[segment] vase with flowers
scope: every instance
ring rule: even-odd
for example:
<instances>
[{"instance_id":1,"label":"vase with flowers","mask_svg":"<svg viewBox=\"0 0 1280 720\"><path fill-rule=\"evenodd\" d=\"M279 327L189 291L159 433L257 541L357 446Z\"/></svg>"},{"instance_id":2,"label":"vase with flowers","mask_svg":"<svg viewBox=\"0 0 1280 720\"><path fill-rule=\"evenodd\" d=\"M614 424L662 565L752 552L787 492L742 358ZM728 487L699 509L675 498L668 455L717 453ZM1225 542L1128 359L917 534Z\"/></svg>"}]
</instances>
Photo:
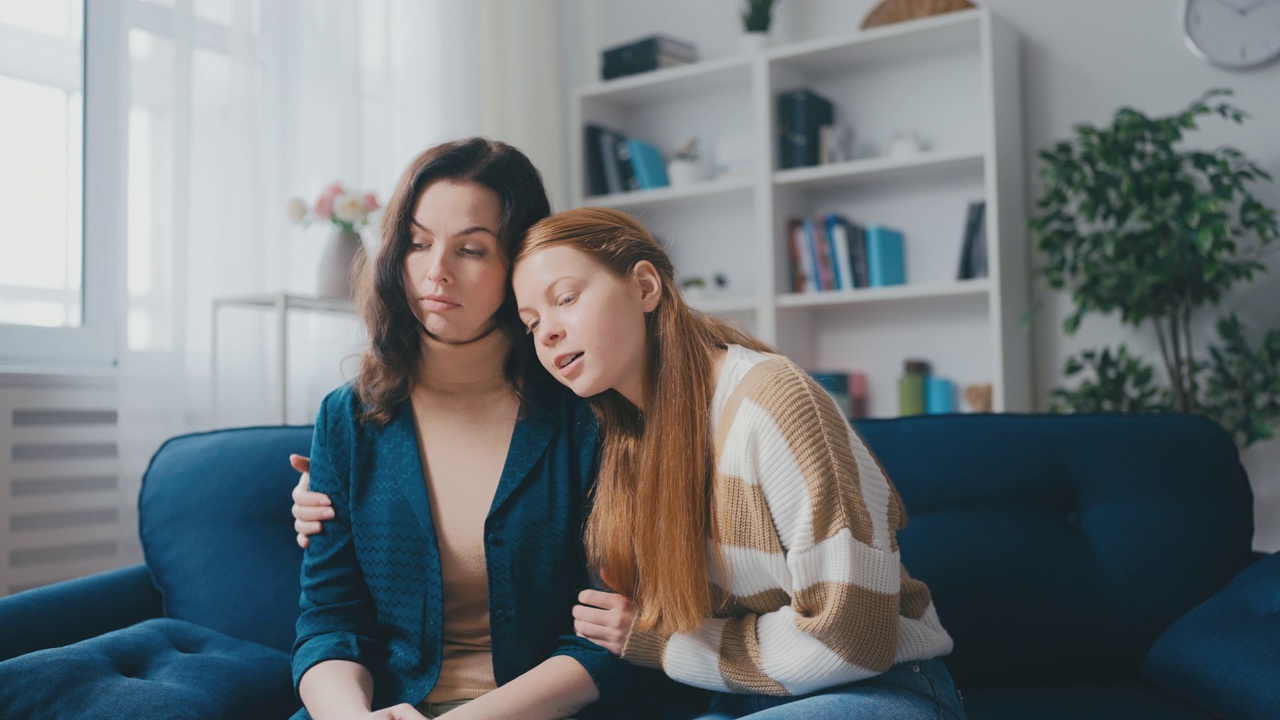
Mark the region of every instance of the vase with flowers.
<instances>
[{"instance_id":1,"label":"vase with flowers","mask_svg":"<svg viewBox=\"0 0 1280 720\"><path fill-rule=\"evenodd\" d=\"M323 222L331 225L332 229L319 266L316 295L327 298L351 299L353 295L352 273L357 260L364 252L360 231L371 223L372 216L382 207L373 192L362 193L350 191L340 183L334 181L321 193L313 206L308 206L304 200L295 197L289 202L288 213L294 221L305 226L315 222Z\"/></svg>"}]
</instances>

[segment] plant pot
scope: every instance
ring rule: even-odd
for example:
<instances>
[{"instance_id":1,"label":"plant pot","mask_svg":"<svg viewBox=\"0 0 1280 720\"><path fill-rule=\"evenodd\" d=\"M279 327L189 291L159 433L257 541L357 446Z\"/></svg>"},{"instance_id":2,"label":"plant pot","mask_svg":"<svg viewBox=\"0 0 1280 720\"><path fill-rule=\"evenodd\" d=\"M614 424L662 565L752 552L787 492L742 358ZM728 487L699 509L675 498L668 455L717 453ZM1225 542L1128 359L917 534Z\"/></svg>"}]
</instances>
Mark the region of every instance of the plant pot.
<instances>
[{"instance_id":1,"label":"plant pot","mask_svg":"<svg viewBox=\"0 0 1280 720\"><path fill-rule=\"evenodd\" d=\"M334 229L331 233L320 261L317 280L317 295L324 298L345 299L354 299L353 271L356 259L364 253L363 245L360 234L354 231Z\"/></svg>"},{"instance_id":2,"label":"plant pot","mask_svg":"<svg viewBox=\"0 0 1280 720\"><path fill-rule=\"evenodd\" d=\"M772 36L766 31L761 32L745 32L742 36L741 42L744 52L753 53L764 51L772 46Z\"/></svg>"},{"instance_id":3,"label":"plant pot","mask_svg":"<svg viewBox=\"0 0 1280 720\"><path fill-rule=\"evenodd\" d=\"M670 183L672 187L688 185L698 182L701 178L700 166L696 161L676 158L670 161L667 166L667 172Z\"/></svg>"}]
</instances>

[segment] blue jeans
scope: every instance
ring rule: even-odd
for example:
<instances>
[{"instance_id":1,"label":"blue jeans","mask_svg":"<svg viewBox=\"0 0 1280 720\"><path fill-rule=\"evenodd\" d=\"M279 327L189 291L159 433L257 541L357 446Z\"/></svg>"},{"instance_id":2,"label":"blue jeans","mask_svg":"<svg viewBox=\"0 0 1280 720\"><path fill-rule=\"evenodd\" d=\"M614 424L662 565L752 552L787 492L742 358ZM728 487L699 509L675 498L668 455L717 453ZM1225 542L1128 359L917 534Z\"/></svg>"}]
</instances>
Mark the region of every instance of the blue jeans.
<instances>
[{"instance_id":1,"label":"blue jeans","mask_svg":"<svg viewBox=\"0 0 1280 720\"><path fill-rule=\"evenodd\" d=\"M833 718L852 720L864 718L880 720L966 720L962 704L949 672L940 658L925 661L905 662L894 666L880 675L861 681L818 691L807 695L784 697L719 693L714 695L709 712L700 716L695 720L729 720L740 718L755 720L783 720Z\"/></svg>"}]
</instances>

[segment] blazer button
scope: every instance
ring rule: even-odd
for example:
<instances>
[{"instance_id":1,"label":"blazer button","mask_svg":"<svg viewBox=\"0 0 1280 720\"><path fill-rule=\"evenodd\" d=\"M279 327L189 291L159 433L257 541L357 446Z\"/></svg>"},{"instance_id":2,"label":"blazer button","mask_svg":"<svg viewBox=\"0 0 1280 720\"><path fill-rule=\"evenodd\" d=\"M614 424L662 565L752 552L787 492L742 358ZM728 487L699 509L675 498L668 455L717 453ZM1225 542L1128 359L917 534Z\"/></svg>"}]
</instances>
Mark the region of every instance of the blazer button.
<instances>
[{"instance_id":1,"label":"blazer button","mask_svg":"<svg viewBox=\"0 0 1280 720\"><path fill-rule=\"evenodd\" d=\"M492 546L497 547L503 545L503 540L502 536L495 532L490 532L487 537L488 543Z\"/></svg>"}]
</instances>

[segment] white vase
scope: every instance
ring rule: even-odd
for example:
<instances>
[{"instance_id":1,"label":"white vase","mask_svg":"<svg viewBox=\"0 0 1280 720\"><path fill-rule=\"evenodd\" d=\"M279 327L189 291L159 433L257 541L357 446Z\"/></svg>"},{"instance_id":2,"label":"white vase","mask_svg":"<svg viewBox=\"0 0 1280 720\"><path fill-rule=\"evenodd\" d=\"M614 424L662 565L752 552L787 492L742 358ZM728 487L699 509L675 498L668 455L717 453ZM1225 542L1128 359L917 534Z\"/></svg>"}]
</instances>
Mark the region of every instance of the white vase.
<instances>
[{"instance_id":1,"label":"white vase","mask_svg":"<svg viewBox=\"0 0 1280 720\"><path fill-rule=\"evenodd\" d=\"M741 42L744 51L748 53L755 53L763 51L772 46L772 36L766 31L761 32L756 31L752 32L746 32L742 35Z\"/></svg>"},{"instance_id":2,"label":"white vase","mask_svg":"<svg viewBox=\"0 0 1280 720\"><path fill-rule=\"evenodd\" d=\"M331 233L320 261L317 279L317 295L324 298L345 299L354 299L353 273L355 262L364 252L361 237L357 232L335 228Z\"/></svg>"}]
</instances>

